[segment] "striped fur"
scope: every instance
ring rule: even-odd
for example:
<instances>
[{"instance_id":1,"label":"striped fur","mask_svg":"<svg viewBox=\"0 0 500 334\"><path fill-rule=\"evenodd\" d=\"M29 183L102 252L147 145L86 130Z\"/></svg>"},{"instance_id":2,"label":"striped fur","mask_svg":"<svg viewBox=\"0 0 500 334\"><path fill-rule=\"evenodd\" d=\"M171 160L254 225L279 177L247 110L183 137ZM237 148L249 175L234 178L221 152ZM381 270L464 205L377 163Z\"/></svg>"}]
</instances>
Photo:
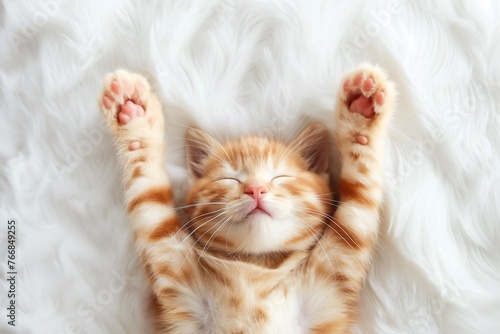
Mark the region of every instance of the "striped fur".
<instances>
[{"instance_id":1,"label":"striped fur","mask_svg":"<svg viewBox=\"0 0 500 334\"><path fill-rule=\"evenodd\" d=\"M101 102L101 108L108 126L114 137L122 170L129 221L140 257L144 264L156 305L162 333L317 333L347 333L355 321L357 305L377 238L382 191L382 152L385 129L394 99L394 89L378 68L364 65L347 75L338 97L335 138L343 160L340 184L340 202L335 202L328 187L327 172L329 134L323 125L313 123L292 143L286 144L263 138L251 137L222 144L200 130L189 129L186 141L188 163L193 182L184 210L187 221L182 223L174 205L170 181L164 170L163 117L160 104L144 77L121 70L106 76L101 101L105 97L113 102L110 107ZM129 100L144 107L145 115L122 125L116 120L120 107ZM348 110L352 100L363 95L373 103L374 115L368 118ZM262 186L262 211L254 210L255 202L247 190L255 184ZM358 135L366 136L369 142L364 146L355 140ZM130 142L141 142L140 149L130 150ZM111 88L111 82L119 82L120 92ZM363 83L370 77L374 83L370 88ZM381 92L384 99L373 98Z\"/></svg>"}]
</instances>

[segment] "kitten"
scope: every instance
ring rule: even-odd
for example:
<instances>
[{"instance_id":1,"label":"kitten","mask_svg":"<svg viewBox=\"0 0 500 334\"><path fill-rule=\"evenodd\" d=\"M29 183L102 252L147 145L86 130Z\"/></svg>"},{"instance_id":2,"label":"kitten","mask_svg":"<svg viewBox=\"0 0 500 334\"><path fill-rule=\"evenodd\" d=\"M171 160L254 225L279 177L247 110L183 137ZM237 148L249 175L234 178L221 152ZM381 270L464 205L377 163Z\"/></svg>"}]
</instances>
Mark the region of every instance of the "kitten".
<instances>
[{"instance_id":1,"label":"kitten","mask_svg":"<svg viewBox=\"0 0 500 334\"><path fill-rule=\"evenodd\" d=\"M188 129L186 139L188 169L193 182L184 207L175 209L170 181L164 169L164 121L160 103L143 76L120 70L106 76L100 105L109 129L113 135L122 171L127 211L136 246L148 276L150 288L159 307L159 318L163 333L247 333L251 334L266 333L347 333L356 319L357 305L377 238L382 197L382 152L388 117L392 110L395 94L393 86L379 68L363 65L346 76L338 95L335 138L343 161L339 186L341 201L333 201L327 182L329 136L326 127L318 123L310 125L290 145L254 136L221 144L200 129ZM176 212L184 208L187 220L184 224Z\"/></svg>"}]
</instances>

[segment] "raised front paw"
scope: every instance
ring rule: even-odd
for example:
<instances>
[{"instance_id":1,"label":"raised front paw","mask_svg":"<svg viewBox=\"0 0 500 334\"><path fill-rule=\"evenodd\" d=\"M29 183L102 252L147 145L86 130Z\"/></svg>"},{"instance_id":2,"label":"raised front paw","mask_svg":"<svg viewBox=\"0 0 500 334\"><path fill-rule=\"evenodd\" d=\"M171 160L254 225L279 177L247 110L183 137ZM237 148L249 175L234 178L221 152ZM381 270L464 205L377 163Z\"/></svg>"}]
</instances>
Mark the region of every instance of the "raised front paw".
<instances>
[{"instance_id":1,"label":"raised front paw","mask_svg":"<svg viewBox=\"0 0 500 334\"><path fill-rule=\"evenodd\" d=\"M384 131L385 120L392 110L395 96L395 92L392 83L388 81L384 72L379 68L375 66L365 65L361 65L345 77L339 97L338 114L339 127L349 131L345 132L348 140L352 140L358 144L365 145L369 143L370 136L377 135Z\"/></svg>"},{"instance_id":2,"label":"raised front paw","mask_svg":"<svg viewBox=\"0 0 500 334\"><path fill-rule=\"evenodd\" d=\"M127 144L129 150L136 150L144 147L147 142L161 140L163 135L163 117L160 104L156 97L152 92L149 84L145 78L137 74L131 73L124 70L119 70L107 75L104 81L104 86L100 102L100 106L106 121L108 127L118 144Z\"/></svg>"}]
</instances>

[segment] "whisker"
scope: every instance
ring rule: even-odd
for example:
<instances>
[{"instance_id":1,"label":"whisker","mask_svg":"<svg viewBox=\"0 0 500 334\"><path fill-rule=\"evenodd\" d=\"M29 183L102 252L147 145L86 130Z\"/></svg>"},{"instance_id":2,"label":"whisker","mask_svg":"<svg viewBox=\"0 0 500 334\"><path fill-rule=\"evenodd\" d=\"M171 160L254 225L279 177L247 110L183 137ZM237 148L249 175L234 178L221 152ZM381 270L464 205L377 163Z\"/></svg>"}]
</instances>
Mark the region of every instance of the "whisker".
<instances>
[{"instance_id":1,"label":"whisker","mask_svg":"<svg viewBox=\"0 0 500 334\"><path fill-rule=\"evenodd\" d=\"M332 270L333 273L335 270L331 262L328 254L323 246L321 242L321 239L327 242L330 249L332 250L334 249L331 243L325 238L323 234L320 234L320 238L317 237L314 233L315 231L310 227L308 225L305 221L299 218L297 219L305 226L306 230L306 231L309 235L309 231L313 231L312 236L314 237L321 248L326 257L327 257L329 265ZM338 261L338 260L335 255L335 253L333 253L334 256L337 263L337 267L339 266Z\"/></svg>"},{"instance_id":2,"label":"whisker","mask_svg":"<svg viewBox=\"0 0 500 334\"><path fill-rule=\"evenodd\" d=\"M281 156L279 161L281 162L284 159L288 158L291 153L297 151L297 150L299 147L303 147L303 142L311 142L306 139L308 139L318 133L320 133L321 129L318 129L314 131L308 134L308 135L303 141L295 143L293 146L289 147L289 148L284 156ZM313 145L313 143L308 144L311 145ZM317 144L315 141L314 145Z\"/></svg>"},{"instance_id":3,"label":"whisker","mask_svg":"<svg viewBox=\"0 0 500 334\"><path fill-rule=\"evenodd\" d=\"M227 217L221 224L219 221L220 226L219 226L208 240L198 258L197 265L199 262L199 261L203 255L206 251L206 250L210 248L211 244L217 235L218 232L227 224L231 217Z\"/></svg>"},{"instance_id":4,"label":"whisker","mask_svg":"<svg viewBox=\"0 0 500 334\"><path fill-rule=\"evenodd\" d=\"M194 217L188 221L183 223L183 226L175 233L173 237L176 237L178 234L186 232L189 228L189 223L198 218L211 215L215 213L223 211L222 213L218 214L210 219L201 223L201 225L199 226L184 237L185 238L180 241L180 244L184 243L187 239L191 237L197 230L205 225L214 219L215 219L234 209L237 205L230 205L227 207L215 210L213 210L204 214ZM227 204L226 202L219 202L223 204ZM216 202L206 202L209 203L220 203Z\"/></svg>"},{"instance_id":5,"label":"whisker","mask_svg":"<svg viewBox=\"0 0 500 334\"><path fill-rule=\"evenodd\" d=\"M317 210L309 208L303 207L305 209L310 211L311 212L316 213L321 215L325 218L336 225L344 234L348 236L348 237L353 243L359 247L361 247L357 242L357 241L352 238L351 235L344 230L335 219L333 216L329 215ZM332 227L328 224L324 224L333 231L347 244L354 250L354 249L346 239L341 235ZM301 211L304 213L314 217L313 215L305 211Z\"/></svg>"},{"instance_id":6,"label":"whisker","mask_svg":"<svg viewBox=\"0 0 500 334\"><path fill-rule=\"evenodd\" d=\"M350 209L352 209L352 207L360 208L364 208L364 206L359 204L357 204L350 202L346 202L338 200L334 200L334 199L329 200L319 199L320 202L323 203L327 204L340 209L341 208L345 210ZM350 206L342 206L342 204L347 204Z\"/></svg>"},{"instance_id":7,"label":"whisker","mask_svg":"<svg viewBox=\"0 0 500 334\"><path fill-rule=\"evenodd\" d=\"M187 208L199 206L204 205L221 205L228 204L228 202L200 202L196 203L193 203L191 204L174 207L169 209L170 212L175 211L179 211Z\"/></svg>"},{"instance_id":8,"label":"whisker","mask_svg":"<svg viewBox=\"0 0 500 334\"><path fill-rule=\"evenodd\" d=\"M179 211L187 208L205 205L224 205L228 203L229 202L198 202L200 203L195 203L187 205L185 205L174 208L171 209L170 212L177 211ZM189 227L188 225L190 222L198 217L202 217L206 215L224 210L224 208L219 209L211 211L205 214L195 217L188 221L183 223L181 227L179 229L173 236L173 237L177 237L177 235L186 231ZM185 239L181 242L181 243L185 241Z\"/></svg>"},{"instance_id":9,"label":"whisker","mask_svg":"<svg viewBox=\"0 0 500 334\"><path fill-rule=\"evenodd\" d=\"M196 143L203 147L207 149L207 152L210 152L211 155L213 155L223 164L228 162L228 160L226 160L213 149L213 147L206 143L193 139L189 138L191 139L187 139L191 142ZM227 156L227 153L224 149L220 143L219 144L224 151L228 159L229 159L229 156Z\"/></svg>"},{"instance_id":10,"label":"whisker","mask_svg":"<svg viewBox=\"0 0 500 334\"><path fill-rule=\"evenodd\" d=\"M177 234L185 232L188 228L189 230L189 223L198 218L213 214L221 211L226 210L226 208L222 208L220 209L214 210L198 216L194 217L186 222L184 222L182 227L176 233L174 236L175 238L177 235ZM187 237L181 241L181 243L185 241Z\"/></svg>"},{"instance_id":11,"label":"whisker","mask_svg":"<svg viewBox=\"0 0 500 334\"><path fill-rule=\"evenodd\" d=\"M226 239L225 237L226 243L226 250L229 251L229 248L227 243L228 239L228 236L231 230L233 229L234 225L235 224L232 224L226 233Z\"/></svg>"},{"instance_id":12,"label":"whisker","mask_svg":"<svg viewBox=\"0 0 500 334\"><path fill-rule=\"evenodd\" d=\"M200 241L203 236L220 223L221 222L217 222L204 233L195 241L186 254L181 264L175 274L176 275L178 271L184 264L189 255L192 251L197 243ZM204 222L190 233L181 243L185 241L188 237L190 237L200 228L204 226L211 221L219 217L228 212L229 211L225 211L207 220L209 221Z\"/></svg>"},{"instance_id":13,"label":"whisker","mask_svg":"<svg viewBox=\"0 0 500 334\"><path fill-rule=\"evenodd\" d=\"M291 153L292 149L288 145L287 148L283 154L277 159L278 163L282 163L280 162ZM303 123L305 123L306 119L304 118L302 118L302 119L294 128L293 132L298 132L299 127L302 127ZM297 146L297 145L298 144L294 145ZM289 141L288 139L287 141ZM280 139L281 141L281 138Z\"/></svg>"}]
</instances>

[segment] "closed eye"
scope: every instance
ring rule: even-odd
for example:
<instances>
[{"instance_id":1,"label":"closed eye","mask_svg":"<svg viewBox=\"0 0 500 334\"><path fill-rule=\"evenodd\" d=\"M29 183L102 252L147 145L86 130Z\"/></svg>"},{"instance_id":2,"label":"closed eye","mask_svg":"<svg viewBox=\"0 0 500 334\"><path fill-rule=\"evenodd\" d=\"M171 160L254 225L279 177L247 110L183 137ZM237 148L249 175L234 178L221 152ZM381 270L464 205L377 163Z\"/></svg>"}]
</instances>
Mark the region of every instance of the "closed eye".
<instances>
[{"instance_id":1,"label":"closed eye","mask_svg":"<svg viewBox=\"0 0 500 334\"><path fill-rule=\"evenodd\" d=\"M292 178L292 176L286 175L279 175L277 176L272 178L271 181L272 181L288 178Z\"/></svg>"},{"instance_id":2,"label":"closed eye","mask_svg":"<svg viewBox=\"0 0 500 334\"><path fill-rule=\"evenodd\" d=\"M226 178L222 177L224 178L219 178L214 181L234 181L240 184L242 182L238 179L234 178Z\"/></svg>"}]
</instances>

